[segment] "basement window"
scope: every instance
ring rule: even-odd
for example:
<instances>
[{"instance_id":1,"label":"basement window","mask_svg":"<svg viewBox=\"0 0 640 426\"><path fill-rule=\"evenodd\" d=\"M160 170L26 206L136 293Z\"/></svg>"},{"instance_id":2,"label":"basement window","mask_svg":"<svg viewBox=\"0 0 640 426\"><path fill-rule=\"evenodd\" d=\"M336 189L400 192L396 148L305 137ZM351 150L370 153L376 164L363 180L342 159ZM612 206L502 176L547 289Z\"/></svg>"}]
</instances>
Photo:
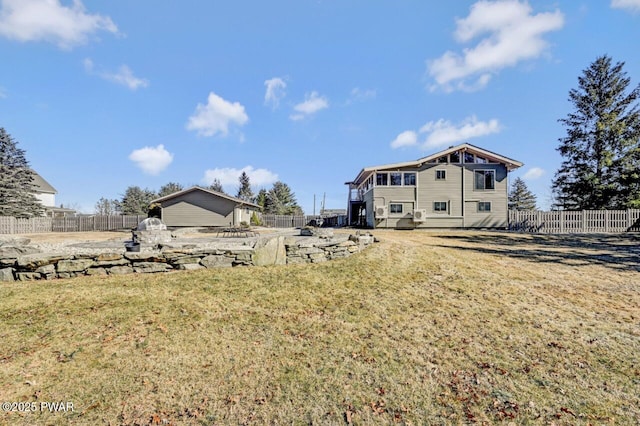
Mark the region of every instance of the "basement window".
<instances>
[{"instance_id":1,"label":"basement window","mask_svg":"<svg viewBox=\"0 0 640 426\"><path fill-rule=\"evenodd\" d=\"M448 203L447 202L437 201L435 202L434 203L434 211L437 212L446 212Z\"/></svg>"},{"instance_id":2,"label":"basement window","mask_svg":"<svg viewBox=\"0 0 640 426\"><path fill-rule=\"evenodd\" d=\"M390 213L398 214L402 214L403 212L403 204L391 204L390 203L389 208Z\"/></svg>"}]
</instances>

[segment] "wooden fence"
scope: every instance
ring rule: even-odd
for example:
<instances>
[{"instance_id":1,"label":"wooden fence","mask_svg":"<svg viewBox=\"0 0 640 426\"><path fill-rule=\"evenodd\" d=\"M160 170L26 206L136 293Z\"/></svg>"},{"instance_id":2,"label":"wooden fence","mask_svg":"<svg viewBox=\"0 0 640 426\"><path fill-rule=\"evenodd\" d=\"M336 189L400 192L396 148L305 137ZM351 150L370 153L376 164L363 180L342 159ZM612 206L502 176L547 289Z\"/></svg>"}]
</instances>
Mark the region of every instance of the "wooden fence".
<instances>
[{"instance_id":1,"label":"wooden fence","mask_svg":"<svg viewBox=\"0 0 640 426\"><path fill-rule=\"evenodd\" d=\"M263 226L279 228L301 227L305 226L308 222L307 217L302 215L298 216L284 215L267 215L263 214L261 219Z\"/></svg>"},{"instance_id":2,"label":"wooden fence","mask_svg":"<svg viewBox=\"0 0 640 426\"><path fill-rule=\"evenodd\" d=\"M640 210L595 210L573 211L517 211L513 210L509 211L509 230L540 233L617 233L632 231L640 231Z\"/></svg>"},{"instance_id":3,"label":"wooden fence","mask_svg":"<svg viewBox=\"0 0 640 426\"><path fill-rule=\"evenodd\" d=\"M115 215L113 216L85 216L54 218L41 217L25 219L20 219L12 217L0 217L0 234L21 234L32 233L65 232L104 231L130 229L135 227L148 216L144 215Z\"/></svg>"}]
</instances>

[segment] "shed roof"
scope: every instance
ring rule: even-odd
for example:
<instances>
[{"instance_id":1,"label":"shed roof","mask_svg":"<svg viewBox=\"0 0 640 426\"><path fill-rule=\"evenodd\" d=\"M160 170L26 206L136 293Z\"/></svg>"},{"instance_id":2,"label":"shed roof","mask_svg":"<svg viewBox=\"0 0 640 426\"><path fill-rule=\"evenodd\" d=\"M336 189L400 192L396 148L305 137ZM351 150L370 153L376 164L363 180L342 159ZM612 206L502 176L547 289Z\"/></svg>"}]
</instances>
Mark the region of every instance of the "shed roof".
<instances>
[{"instance_id":1,"label":"shed roof","mask_svg":"<svg viewBox=\"0 0 640 426\"><path fill-rule=\"evenodd\" d=\"M161 203L168 200L176 198L188 193L196 191L200 191L205 193L232 201L240 205L261 209L261 206L235 197L230 196L226 194L212 190L203 188L198 186L194 186L187 189L170 194L163 197L158 198L151 201L153 203Z\"/></svg>"}]
</instances>

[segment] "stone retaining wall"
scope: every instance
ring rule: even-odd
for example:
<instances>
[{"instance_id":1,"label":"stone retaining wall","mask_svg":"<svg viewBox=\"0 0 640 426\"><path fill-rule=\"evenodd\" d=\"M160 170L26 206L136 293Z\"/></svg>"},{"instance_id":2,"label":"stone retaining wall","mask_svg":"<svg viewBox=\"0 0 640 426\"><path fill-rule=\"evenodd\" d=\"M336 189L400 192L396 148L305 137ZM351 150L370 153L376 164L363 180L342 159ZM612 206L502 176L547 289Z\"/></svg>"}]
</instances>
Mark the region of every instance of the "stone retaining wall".
<instances>
[{"instance_id":1,"label":"stone retaining wall","mask_svg":"<svg viewBox=\"0 0 640 426\"><path fill-rule=\"evenodd\" d=\"M175 247L166 246L159 250L144 250L140 252L105 252L97 254L82 254L64 255L41 253L22 254L20 249L4 250L4 256L0 256L0 281L24 281L44 279L67 278L88 275L116 275L132 273L154 273L178 270L194 270L208 268L248 266L260 266L274 264L286 264L317 263L348 256L361 250L373 242L373 237L368 235L352 235L345 241L317 241L309 242L299 238L279 236L274 238L258 240L254 247L244 246L228 249Z\"/></svg>"}]
</instances>

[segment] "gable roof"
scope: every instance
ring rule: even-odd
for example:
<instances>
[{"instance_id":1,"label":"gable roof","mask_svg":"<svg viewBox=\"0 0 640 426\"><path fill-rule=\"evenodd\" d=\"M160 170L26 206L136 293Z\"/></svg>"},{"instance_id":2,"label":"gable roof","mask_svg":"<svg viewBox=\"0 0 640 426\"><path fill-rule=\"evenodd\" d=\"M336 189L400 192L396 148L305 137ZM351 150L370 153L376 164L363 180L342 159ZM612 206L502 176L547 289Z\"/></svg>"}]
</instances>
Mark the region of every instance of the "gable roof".
<instances>
[{"instance_id":1,"label":"gable roof","mask_svg":"<svg viewBox=\"0 0 640 426\"><path fill-rule=\"evenodd\" d=\"M34 180L33 178L33 183L37 192L42 193L56 194L57 190L51 185L35 171L32 169Z\"/></svg>"},{"instance_id":2,"label":"gable roof","mask_svg":"<svg viewBox=\"0 0 640 426\"><path fill-rule=\"evenodd\" d=\"M151 203L160 203L164 201L172 199L194 191L199 191L215 196L229 200L234 202L238 204L244 205L261 209L261 206L235 197L230 196L226 194L212 190L203 188L198 186L193 186L193 187L164 196L151 201Z\"/></svg>"},{"instance_id":3,"label":"gable roof","mask_svg":"<svg viewBox=\"0 0 640 426\"><path fill-rule=\"evenodd\" d=\"M499 163L505 164L509 172L524 165L523 163L513 159L473 145L468 143L463 143L421 158L414 161L387 164L363 168L354 181L345 183L347 184L358 183L364 175L374 171L392 169L397 169L407 167L420 167L423 163L430 162L445 155L458 151L469 151L480 155Z\"/></svg>"}]
</instances>

